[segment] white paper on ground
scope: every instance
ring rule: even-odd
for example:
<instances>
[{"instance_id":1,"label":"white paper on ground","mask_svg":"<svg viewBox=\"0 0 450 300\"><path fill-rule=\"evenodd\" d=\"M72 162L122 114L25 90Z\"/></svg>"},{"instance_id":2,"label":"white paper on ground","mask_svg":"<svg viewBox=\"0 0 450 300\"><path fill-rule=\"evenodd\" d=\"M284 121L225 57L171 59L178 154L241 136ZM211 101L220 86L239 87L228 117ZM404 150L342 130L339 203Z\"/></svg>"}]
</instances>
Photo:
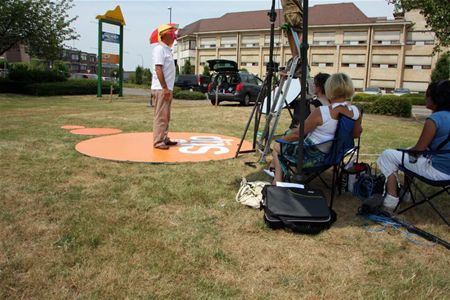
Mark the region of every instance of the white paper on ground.
<instances>
[{"instance_id":1,"label":"white paper on ground","mask_svg":"<svg viewBox=\"0 0 450 300\"><path fill-rule=\"evenodd\" d=\"M304 185L302 184L295 183L283 182L278 182L277 181L276 186L282 187L286 187L299 188L304 189Z\"/></svg>"}]
</instances>

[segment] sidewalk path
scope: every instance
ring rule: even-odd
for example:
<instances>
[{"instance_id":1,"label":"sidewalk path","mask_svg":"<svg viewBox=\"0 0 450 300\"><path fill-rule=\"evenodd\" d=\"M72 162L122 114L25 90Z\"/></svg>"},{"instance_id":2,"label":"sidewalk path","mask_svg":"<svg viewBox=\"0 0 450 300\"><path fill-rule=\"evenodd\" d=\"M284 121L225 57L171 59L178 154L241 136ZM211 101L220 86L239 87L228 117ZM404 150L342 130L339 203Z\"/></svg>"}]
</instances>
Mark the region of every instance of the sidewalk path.
<instances>
[{"instance_id":1,"label":"sidewalk path","mask_svg":"<svg viewBox=\"0 0 450 300\"><path fill-rule=\"evenodd\" d=\"M123 94L129 96L150 96L150 89L132 88L125 88L124 86L123 90Z\"/></svg>"}]
</instances>

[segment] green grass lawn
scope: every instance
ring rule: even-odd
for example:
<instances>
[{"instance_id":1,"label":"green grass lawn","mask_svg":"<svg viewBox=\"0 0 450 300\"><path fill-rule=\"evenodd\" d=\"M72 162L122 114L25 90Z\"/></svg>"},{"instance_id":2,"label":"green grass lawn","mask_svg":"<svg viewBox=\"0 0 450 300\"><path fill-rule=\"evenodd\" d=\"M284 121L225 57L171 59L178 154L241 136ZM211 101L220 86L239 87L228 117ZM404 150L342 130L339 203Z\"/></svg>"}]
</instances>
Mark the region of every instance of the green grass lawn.
<instances>
[{"instance_id":1,"label":"green grass lawn","mask_svg":"<svg viewBox=\"0 0 450 300\"><path fill-rule=\"evenodd\" d=\"M257 160L256 155L248 154L232 160L172 165L118 163L83 156L75 151L74 146L87 137L71 134L59 127L68 124L95 127L115 127L127 132L151 131L153 115L144 97L126 97L108 104L107 98L99 102L95 96L38 98L7 95L0 96L0 299L118 298L207 299L236 298L240 299L355 298L448 298L450 294L449 281L450 257L444 247L431 245L419 239L420 245L413 244L397 231L370 232L356 215L359 201L348 194L338 197L334 205L339 219L331 229L315 236L299 235L265 228L261 212L244 207L234 201L241 178L270 180L261 173L262 165L253 169L243 163ZM216 133L240 137L252 108L225 104L215 108L206 101L176 101L173 106L171 130ZM385 148L411 146L420 134L422 124L409 119L369 115L364 115L361 159L370 163ZM422 209L404 215L405 219L449 241L450 231L425 205ZM324 188L319 181L314 181L312 187ZM281 133L289 121L282 120Z\"/></svg>"}]
</instances>

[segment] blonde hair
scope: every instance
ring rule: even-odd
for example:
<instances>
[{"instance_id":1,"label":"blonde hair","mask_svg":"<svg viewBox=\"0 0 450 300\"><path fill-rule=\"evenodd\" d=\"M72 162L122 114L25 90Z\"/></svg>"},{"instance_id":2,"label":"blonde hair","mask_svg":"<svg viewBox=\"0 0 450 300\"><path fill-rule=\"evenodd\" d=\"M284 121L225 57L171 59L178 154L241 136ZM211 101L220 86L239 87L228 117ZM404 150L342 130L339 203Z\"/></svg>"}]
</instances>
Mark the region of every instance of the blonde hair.
<instances>
[{"instance_id":1,"label":"blonde hair","mask_svg":"<svg viewBox=\"0 0 450 300\"><path fill-rule=\"evenodd\" d=\"M335 73L328 78L325 84L325 93L328 99L333 100L339 98L347 99L353 96L354 92L354 87L351 78L347 75L343 73Z\"/></svg>"}]
</instances>

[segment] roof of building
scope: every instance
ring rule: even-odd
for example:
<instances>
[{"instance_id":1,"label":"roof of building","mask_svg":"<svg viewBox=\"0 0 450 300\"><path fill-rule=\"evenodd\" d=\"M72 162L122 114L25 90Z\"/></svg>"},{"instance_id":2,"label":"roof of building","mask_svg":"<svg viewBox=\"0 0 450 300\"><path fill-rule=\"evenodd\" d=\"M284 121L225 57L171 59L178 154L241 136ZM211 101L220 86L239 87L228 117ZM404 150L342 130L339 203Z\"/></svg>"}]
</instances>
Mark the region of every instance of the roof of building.
<instances>
[{"instance_id":1,"label":"roof of building","mask_svg":"<svg viewBox=\"0 0 450 300\"><path fill-rule=\"evenodd\" d=\"M218 18L201 19L180 29L180 36L184 36L196 33L222 31L252 30L263 29L270 29L270 23L267 14L268 10L260 10L258 11L252 11L228 13ZM367 17L354 3L339 3L335 4L328 4L316 5L309 8L309 25L325 25L348 24L360 24L373 23L375 19ZM285 21L281 10L277 10L277 27Z\"/></svg>"}]
</instances>

